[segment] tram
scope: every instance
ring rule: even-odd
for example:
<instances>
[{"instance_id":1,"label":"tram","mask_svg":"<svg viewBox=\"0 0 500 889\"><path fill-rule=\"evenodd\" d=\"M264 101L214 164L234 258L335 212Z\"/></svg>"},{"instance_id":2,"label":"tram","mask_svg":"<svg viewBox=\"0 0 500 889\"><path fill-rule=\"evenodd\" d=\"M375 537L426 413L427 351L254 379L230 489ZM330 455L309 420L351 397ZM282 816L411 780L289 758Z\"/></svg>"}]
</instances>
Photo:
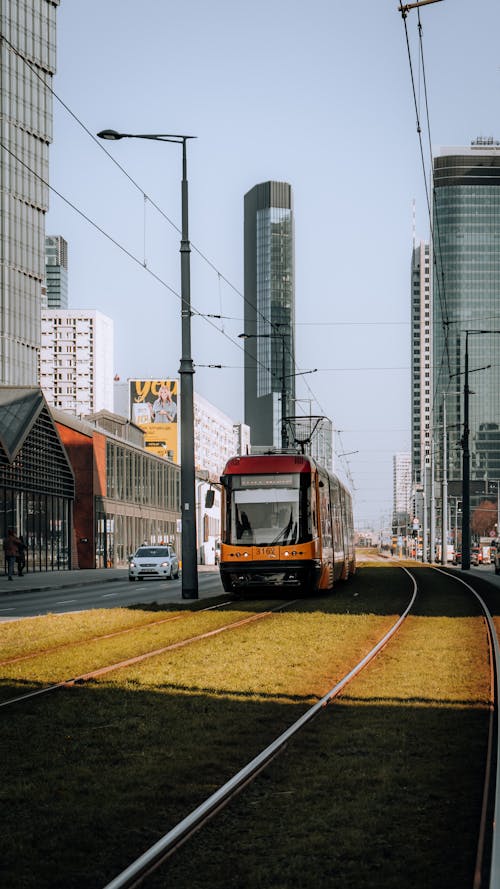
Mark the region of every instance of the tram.
<instances>
[{"instance_id":1,"label":"tram","mask_svg":"<svg viewBox=\"0 0 500 889\"><path fill-rule=\"evenodd\" d=\"M248 455L230 458L220 479L223 487L220 573L224 590L241 596L255 589L292 588L304 594L331 590L339 580L346 580L356 570L352 505L350 492L335 475L323 468L311 457L305 454L272 452L260 455Z\"/></svg>"}]
</instances>

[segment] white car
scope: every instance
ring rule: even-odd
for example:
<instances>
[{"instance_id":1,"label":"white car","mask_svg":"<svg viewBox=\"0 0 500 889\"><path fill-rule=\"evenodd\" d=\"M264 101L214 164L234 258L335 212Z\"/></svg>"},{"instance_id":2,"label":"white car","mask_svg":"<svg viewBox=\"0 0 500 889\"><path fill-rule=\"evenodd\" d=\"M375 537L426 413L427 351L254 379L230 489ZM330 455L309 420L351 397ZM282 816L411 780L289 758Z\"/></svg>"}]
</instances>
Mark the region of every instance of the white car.
<instances>
[{"instance_id":1,"label":"white car","mask_svg":"<svg viewBox=\"0 0 500 889\"><path fill-rule=\"evenodd\" d=\"M179 578L179 564L178 559L172 547L167 545L150 546L144 545L139 547L129 561L129 581L142 580L146 577L165 579Z\"/></svg>"}]
</instances>

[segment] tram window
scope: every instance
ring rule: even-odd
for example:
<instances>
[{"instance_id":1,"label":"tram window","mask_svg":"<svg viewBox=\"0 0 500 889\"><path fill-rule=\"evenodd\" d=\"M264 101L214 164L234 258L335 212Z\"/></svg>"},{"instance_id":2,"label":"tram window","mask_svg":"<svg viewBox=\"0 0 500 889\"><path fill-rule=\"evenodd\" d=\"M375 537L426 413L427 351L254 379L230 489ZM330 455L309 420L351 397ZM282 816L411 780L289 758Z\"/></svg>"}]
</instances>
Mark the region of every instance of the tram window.
<instances>
[{"instance_id":1,"label":"tram window","mask_svg":"<svg viewBox=\"0 0 500 889\"><path fill-rule=\"evenodd\" d=\"M269 489L239 490L233 491L231 514L231 543L247 545L284 545L299 542L299 488L270 490Z\"/></svg>"}]
</instances>

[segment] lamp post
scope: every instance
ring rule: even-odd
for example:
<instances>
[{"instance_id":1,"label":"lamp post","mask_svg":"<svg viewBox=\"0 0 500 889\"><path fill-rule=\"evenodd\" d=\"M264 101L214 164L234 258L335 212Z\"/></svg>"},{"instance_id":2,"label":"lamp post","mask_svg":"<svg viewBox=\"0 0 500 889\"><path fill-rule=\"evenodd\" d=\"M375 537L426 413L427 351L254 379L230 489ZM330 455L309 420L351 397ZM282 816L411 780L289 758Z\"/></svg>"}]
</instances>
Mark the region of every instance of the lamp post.
<instances>
[{"instance_id":1,"label":"lamp post","mask_svg":"<svg viewBox=\"0 0 500 889\"><path fill-rule=\"evenodd\" d=\"M113 130L103 130L97 134L101 139L116 140L124 138L132 138L174 143L182 145L182 223L180 249L181 259L181 302L182 352L179 371L181 387L181 416L180 421L181 443L181 508L182 530L182 571L181 578L183 599L198 599L198 584L196 538L196 512L195 489L193 383L194 370L191 353L190 254L190 245L188 231L188 192L186 146L187 140L196 137L173 134L139 134L119 133Z\"/></svg>"}]
</instances>

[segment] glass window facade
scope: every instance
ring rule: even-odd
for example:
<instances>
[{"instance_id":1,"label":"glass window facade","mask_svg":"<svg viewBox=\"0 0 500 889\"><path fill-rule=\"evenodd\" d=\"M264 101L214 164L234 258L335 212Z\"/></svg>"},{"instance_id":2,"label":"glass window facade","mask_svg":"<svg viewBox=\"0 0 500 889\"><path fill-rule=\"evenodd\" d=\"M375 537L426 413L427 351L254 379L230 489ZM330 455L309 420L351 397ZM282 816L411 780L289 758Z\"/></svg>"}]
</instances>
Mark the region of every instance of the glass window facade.
<instances>
[{"instance_id":1,"label":"glass window facade","mask_svg":"<svg viewBox=\"0 0 500 889\"><path fill-rule=\"evenodd\" d=\"M295 402L294 320L295 304L294 279L294 228L291 186L287 183L267 182L258 185L245 195L245 333L248 338L245 342L245 422L250 426L252 443L281 446L281 417L293 414Z\"/></svg>"},{"instance_id":2,"label":"glass window facade","mask_svg":"<svg viewBox=\"0 0 500 889\"><path fill-rule=\"evenodd\" d=\"M48 152L52 134L52 97L49 88L55 68L57 0L19 0L0 4L0 29L5 38L0 45L1 86L0 95L0 120L2 149L0 155L0 306L3 328L0 340L0 383L12 385L36 385L38 353L40 341L40 302L44 268L45 213L48 207Z\"/></svg>"},{"instance_id":3,"label":"glass window facade","mask_svg":"<svg viewBox=\"0 0 500 889\"><path fill-rule=\"evenodd\" d=\"M470 149L443 150L442 154L434 158L434 198L433 211L434 233L433 290L434 364L435 426L439 424L443 401L446 397L448 437L448 467L450 479L460 480L462 475L463 393L466 331L500 331L500 144L490 148L477 145ZM469 401L470 424L471 479L500 479L500 332L468 334L470 396Z\"/></svg>"},{"instance_id":4,"label":"glass window facade","mask_svg":"<svg viewBox=\"0 0 500 889\"><path fill-rule=\"evenodd\" d=\"M7 390L15 396L13 403L2 403L0 414L0 533L4 539L10 526L23 537L26 547L26 571L62 570L71 568L72 508L74 497L74 477L64 449L61 444L46 404L40 408L42 397L40 392L24 389L21 394L18 390Z\"/></svg>"},{"instance_id":5,"label":"glass window facade","mask_svg":"<svg viewBox=\"0 0 500 889\"><path fill-rule=\"evenodd\" d=\"M107 567L125 565L128 557L145 541L152 544L163 542L173 544L176 551L180 554L180 537L178 526L180 515L180 466L108 438L106 442L106 496L96 498L96 567Z\"/></svg>"}]
</instances>

